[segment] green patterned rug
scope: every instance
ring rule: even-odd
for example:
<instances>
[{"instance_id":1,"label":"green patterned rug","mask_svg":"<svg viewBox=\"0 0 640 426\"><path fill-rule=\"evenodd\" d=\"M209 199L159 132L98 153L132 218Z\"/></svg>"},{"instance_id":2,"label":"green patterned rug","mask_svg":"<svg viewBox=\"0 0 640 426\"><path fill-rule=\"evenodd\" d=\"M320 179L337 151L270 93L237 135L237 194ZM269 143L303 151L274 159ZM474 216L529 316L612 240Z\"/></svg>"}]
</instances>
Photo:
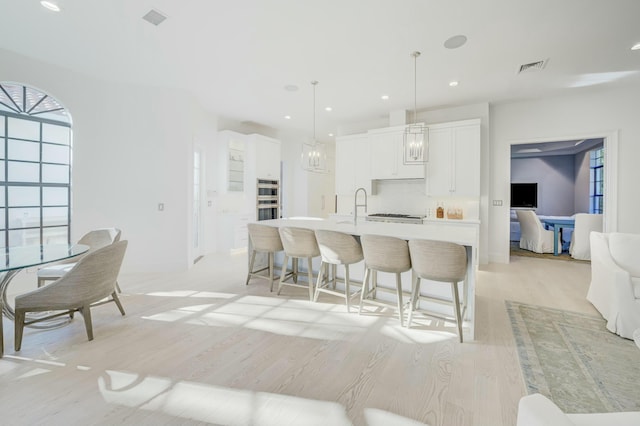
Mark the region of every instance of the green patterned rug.
<instances>
[{"instance_id":1,"label":"green patterned rug","mask_svg":"<svg viewBox=\"0 0 640 426\"><path fill-rule=\"evenodd\" d=\"M521 367L528 394L540 393L550 398L566 413L576 413L628 411L640 411L640 351L633 341L622 338L606 330L603 318L577 313L507 301L507 308L518 350Z\"/></svg>"}]
</instances>

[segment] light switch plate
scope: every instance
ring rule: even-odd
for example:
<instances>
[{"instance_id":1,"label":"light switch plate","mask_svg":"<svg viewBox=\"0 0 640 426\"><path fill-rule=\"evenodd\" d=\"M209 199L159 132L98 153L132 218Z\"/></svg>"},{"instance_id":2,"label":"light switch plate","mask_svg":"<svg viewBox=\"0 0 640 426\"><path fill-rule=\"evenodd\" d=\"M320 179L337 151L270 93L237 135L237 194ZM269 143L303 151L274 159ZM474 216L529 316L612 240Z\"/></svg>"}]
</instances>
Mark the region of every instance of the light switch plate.
<instances>
[{"instance_id":1,"label":"light switch plate","mask_svg":"<svg viewBox=\"0 0 640 426\"><path fill-rule=\"evenodd\" d=\"M164 211L164 203L158 203L158 211Z\"/></svg>"},{"instance_id":2,"label":"light switch plate","mask_svg":"<svg viewBox=\"0 0 640 426\"><path fill-rule=\"evenodd\" d=\"M503 205L503 201L501 200L493 200L493 206L501 206Z\"/></svg>"}]
</instances>

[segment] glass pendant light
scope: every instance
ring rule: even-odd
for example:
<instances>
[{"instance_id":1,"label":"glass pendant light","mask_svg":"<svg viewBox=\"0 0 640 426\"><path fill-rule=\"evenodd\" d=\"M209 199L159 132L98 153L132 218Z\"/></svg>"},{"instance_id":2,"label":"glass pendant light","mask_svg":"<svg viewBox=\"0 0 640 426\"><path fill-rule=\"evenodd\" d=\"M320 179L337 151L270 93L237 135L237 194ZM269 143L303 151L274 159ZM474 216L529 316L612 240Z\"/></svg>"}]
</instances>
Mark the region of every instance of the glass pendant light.
<instances>
[{"instance_id":1,"label":"glass pendant light","mask_svg":"<svg viewBox=\"0 0 640 426\"><path fill-rule=\"evenodd\" d=\"M326 160L326 152L324 144L316 140L316 87L319 82L314 80L311 83L313 87L313 138L311 143L303 143L302 149L301 164L302 168L308 171L320 173L327 173Z\"/></svg>"},{"instance_id":2,"label":"glass pendant light","mask_svg":"<svg viewBox=\"0 0 640 426\"><path fill-rule=\"evenodd\" d=\"M416 123L417 111L417 59L421 52L415 51L411 55L414 59L414 112L413 123L409 125L405 128L403 141L404 143L404 164L422 164L427 161L427 149L428 139L427 128L422 124Z\"/></svg>"}]
</instances>

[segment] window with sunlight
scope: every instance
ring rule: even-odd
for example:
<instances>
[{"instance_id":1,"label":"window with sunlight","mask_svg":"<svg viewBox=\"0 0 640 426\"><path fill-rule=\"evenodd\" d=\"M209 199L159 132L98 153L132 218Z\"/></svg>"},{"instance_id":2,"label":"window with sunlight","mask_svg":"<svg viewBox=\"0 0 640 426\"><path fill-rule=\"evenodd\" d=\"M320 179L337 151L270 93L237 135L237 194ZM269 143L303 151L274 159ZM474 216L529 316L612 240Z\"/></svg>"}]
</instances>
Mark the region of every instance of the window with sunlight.
<instances>
[{"instance_id":1,"label":"window with sunlight","mask_svg":"<svg viewBox=\"0 0 640 426\"><path fill-rule=\"evenodd\" d=\"M62 243L69 243L70 235L71 145L71 121L69 115L57 100L40 91L20 84L0 82L0 247Z\"/></svg>"},{"instance_id":2,"label":"window with sunlight","mask_svg":"<svg viewBox=\"0 0 640 426\"><path fill-rule=\"evenodd\" d=\"M595 150L590 151L590 213L595 214L603 214L603 199L604 177L604 148L600 148Z\"/></svg>"}]
</instances>

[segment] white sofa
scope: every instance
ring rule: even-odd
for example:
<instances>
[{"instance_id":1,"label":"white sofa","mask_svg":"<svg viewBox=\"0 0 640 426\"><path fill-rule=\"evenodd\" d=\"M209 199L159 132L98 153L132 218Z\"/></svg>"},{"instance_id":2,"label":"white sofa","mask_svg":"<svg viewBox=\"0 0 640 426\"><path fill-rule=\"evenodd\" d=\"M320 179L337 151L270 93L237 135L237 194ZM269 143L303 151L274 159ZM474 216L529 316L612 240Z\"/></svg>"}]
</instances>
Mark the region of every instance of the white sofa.
<instances>
[{"instance_id":1,"label":"white sofa","mask_svg":"<svg viewBox=\"0 0 640 426\"><path fill-rule=\"evenodd\" d=\"M590 236L591 248L591 268L592 276L587 298L596 308L607 321L607 329L625 338L632 339L634 331L640 328L640 234L616 233L604 233L592 232Z\"/></svg>"},{"instance_id":2,"label":"white sofa","mask_svg":"<svg viewBox=\"0 0 640 426\"><path fill-rule=\"evenodd\" d=\"M517 426L636 426L640 425L640 412L593 413L591 414L566 414L553 402L541 394L533 394L521 398L519 404L517 420Z\"/></svg>"}]
</instances>

